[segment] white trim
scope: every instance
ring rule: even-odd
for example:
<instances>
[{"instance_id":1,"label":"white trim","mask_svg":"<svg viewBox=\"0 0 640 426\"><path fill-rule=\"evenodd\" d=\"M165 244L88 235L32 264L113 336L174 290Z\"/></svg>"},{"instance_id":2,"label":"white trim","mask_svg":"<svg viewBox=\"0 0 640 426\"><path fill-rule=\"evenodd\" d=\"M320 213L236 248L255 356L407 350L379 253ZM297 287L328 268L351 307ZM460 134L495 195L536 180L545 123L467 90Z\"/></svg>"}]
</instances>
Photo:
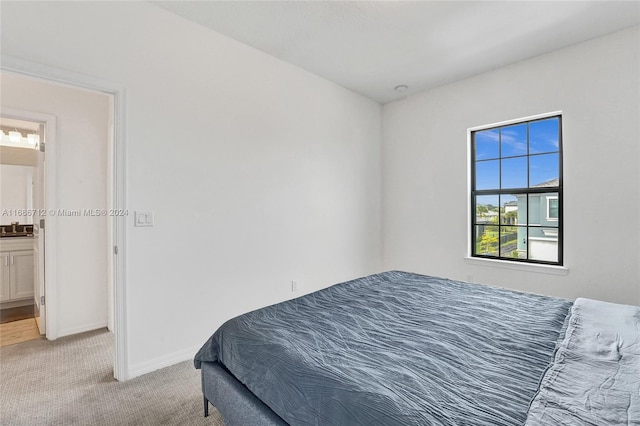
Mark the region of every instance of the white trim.
<instances>
[{"instance_id":1,"label":"white trim","mask_svg":"<svg viewBox=\"0 0 640 426\"><path fill-rule=\"evenodd\" d=\"M472 216L475 212L471 213L472 201L471 203L472 186L471 165L473 160L472 157L472 138L471 136L472 132L469 128L467 131L467 169L466 167L467 175L467 234L467 257L471 257L472 253L472 248L474 243L472 240Z\"/></svg>"},{"instance_id":2,"label":"white trim","mask_svg":"<svg viewBox=\"0 0 640 426\"><path fill-rule=\"evenodd\" d=\"M25 299L18 300L12 301L0 302L0 309L12 308L17 307L27 306L35 304L34 299L32 298L27 298Z\"/></svg>"},{"instance_id":3,"label":"white trim","mask_svg":"<svg viewBox=\"0 0 640 426\"><path fill-rule=\"evenodd\" d=\"M569 272L569 268L565 266L561 266L541 264L520 262L507 261L503 260L472 257L465 257L464 259L467 264L480 266L515 270L523 272L527 272L540 273L554 275L567 275Z\"/></svg>"},{"instance_id":4,"label":"white trim","mask_svg":"<svg viewBox=\"0 0 640 426\"><path fill-rule=\"evenodd\" d=\"M59 329L58 338L86 332L101 329L107 327L107 322L99 322L97 323L89 324L85 324L80 327L73 327L60 330Z\"/></svg>"},{"instance_id":5,"label":"white trim","mask_svg":"<svg viewBox=\"0 0 640 426\"><path fill-rule=\"evenodd\" d=\"M11 108L3 107L0 112L3 118L11 118L41 123L45 125L45 137L44 141L46 145L44 156L46 166L44 179L46 183L45 198L44 202L47 209L58 210L56 193L57 187L57 137L56 116ZM57 315L57 252L56 248L57 234L57 215L50 215L45 218L45 272L45 321L46 326L45 335L47 339L54 340L59 337Z\"/></svg>"},{"instance_id":6,"label":"white trim","mask_svg":"<svg viewBox=\"0 0 640 426\"><path fill-rule=\"evenodd\" d=\"M174 365L181 362L193 359L194 355L200 348L200 346L197 346L182 350L163 356L133 365L129 368L130 378L133 378L167 367Z\"/></svg>"},{"instance_id":7,"label":"white trim","mask_svg":"<svg viewBox=\"0 0 640 426\"><path fill-rule=\"evenodd\" d=\"M554 196L545 196L546 200L546 220L549 222L556 222L560 219L557 217L553 218L549 216L550 206L550 200L558 200L558 196L556 195ZM557 208L559 208L558 205Z\"/></svg>"},{"instance_id":8,"label":"white trim","mask_svg":"<svg viewBox=\"0 0 640 426\"><path fill-rule=\"evenodd\" d=\"M469 128L467 130L469 138L469 145L471 132L476 131L498 127L506 126L507 125L542 119L561 115L563 114L562 110L553 112L545 113L526 117L518 118L495 123L477 126ZM470 150L469 153L470 156Z\"/></svg>"},{"instance_id":9,"label":"white trim","mask_svg":"<svg viewBox=\"0 0 640 426\"><path fill-rule=\"evenodd\" d=\"M113 333L115 329L114 326L114 315L115 309L113 297L114 297L114 261L115 254L112 253L107 259L107 281L108 285L107 292L107 307L108 311L107 326L108 330ZM114 166L114 161L115 149L110 149L107 154L107 199L113 202L115 189L114 184L115 179ZM114 115L115 111L114 103L115 101L113 96L109 96L109 109L111 112L108 125L108 147L114 148L114 135L115 131L114 126L115 119ZM113 218L107 222L107 227L108 239L107 244L108 250L115 246L115 224Z\"/></svg>"},{"instance_id":10,"label":"white trim","mask_svg":"<svg viewBox=\"0 0 640 426\"><path fill-rule=\"evenodd\" d=\"M108 94L113 97L113 108L114 130L112 150L113 160L113 193L112 204L115 209L127 209L126 186L126 114L125 110L126 98L126 91L123 85L78 73L28 61L1 54L0 69L5 72L11 72L65 85ZM129 379L126 289L126 260L127 255L126 220L125 216L116 216L113 220L113 244L118 246L118 256L113 255L113 266L114 330L115 334L114 345L114 379L123 380ZM113 253L112 247L109 253Z\"/></svg>"}]
</instances>

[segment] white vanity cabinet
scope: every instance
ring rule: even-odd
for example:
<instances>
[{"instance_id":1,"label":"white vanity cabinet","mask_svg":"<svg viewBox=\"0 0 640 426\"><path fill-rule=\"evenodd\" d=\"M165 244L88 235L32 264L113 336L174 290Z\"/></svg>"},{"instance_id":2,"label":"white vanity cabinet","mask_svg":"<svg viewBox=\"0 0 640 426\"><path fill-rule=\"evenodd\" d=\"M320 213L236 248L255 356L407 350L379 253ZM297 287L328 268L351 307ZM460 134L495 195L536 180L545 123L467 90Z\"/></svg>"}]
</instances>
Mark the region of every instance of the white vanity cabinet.
<instances>
[{"instance_id":1,"label":"white vanity cabinet","mask_svg":"<svg viewBox=\"0 0 640 426\"><path fill-rule=\"evenodd\" d=\"M8 301L11 299L10 278L10 252L0 252L0 302Z\"/></svg>"},{"instance_id":2,"label":"white vanity cabinet","mask_svg":"<svg viewBox=\"0 0 640 426\"><path fill-rule=\"evenodd\" d=\"M34 260L33 241L30 239L24 239L20 238L15 241L7 241L3 240L0 244L0 302L9 302L26 299L33 299L34 295Z\"/></svg>"}]
</instances>

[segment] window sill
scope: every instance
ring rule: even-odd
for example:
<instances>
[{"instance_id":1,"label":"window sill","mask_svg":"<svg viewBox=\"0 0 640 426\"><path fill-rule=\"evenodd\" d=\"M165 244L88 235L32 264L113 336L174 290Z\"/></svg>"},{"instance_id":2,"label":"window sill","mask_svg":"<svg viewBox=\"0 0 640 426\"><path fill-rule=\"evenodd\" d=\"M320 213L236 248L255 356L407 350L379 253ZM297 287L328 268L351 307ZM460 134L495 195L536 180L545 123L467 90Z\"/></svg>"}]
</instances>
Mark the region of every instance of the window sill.
<instances>
[{"instance_id":1,"label":"window sill","mask_svg":"<svg viewBox=\"0 0 640 426\"><path fill-rule=\"evenodd\" d=\"M522 271L540 273L555 275L566 275L569 273L569 269L564 266L560 266L540 264L513 262L495 259L490 259L471 257L464 257L466 264L490 267Z\"/></svg>"}]
</instances>

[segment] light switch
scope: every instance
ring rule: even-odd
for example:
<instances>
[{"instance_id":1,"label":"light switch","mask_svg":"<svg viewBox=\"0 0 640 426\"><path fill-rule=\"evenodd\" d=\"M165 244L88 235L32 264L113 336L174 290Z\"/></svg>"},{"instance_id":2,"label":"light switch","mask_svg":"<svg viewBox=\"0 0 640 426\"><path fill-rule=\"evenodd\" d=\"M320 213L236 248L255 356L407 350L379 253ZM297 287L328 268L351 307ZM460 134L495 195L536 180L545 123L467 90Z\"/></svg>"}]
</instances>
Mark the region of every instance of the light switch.
<instances>
[{"instance_id":1,"label":"light switch","mask_svg":"<svg viewBox=\"0 0 640 426\"><path fill-rule=\"evenodd\" d=\"M134 226L139 227L150 227L154 225L154 217L152 211L135 211L134 222Z\"/></svg>"}]
</instances>

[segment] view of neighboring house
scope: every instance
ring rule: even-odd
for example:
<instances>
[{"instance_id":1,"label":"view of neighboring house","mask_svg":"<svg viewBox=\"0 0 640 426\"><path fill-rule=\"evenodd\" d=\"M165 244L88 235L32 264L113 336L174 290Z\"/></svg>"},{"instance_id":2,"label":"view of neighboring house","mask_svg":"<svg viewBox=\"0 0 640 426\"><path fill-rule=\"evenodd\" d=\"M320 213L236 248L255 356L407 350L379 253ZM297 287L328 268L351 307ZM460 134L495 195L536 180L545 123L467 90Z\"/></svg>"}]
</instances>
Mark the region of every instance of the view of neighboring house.
<instances>
[{"instance_id":1,"label":"view of neighboring house","mask_svg":"<svg viewBox=\"0 0 640 426\"><path fill-rule=\"evenodd\" d=\"M518 196L517 207L518 216L517 223L524 224L528 223L529 227L518 227L517 249L522 257L526 257L527 243L529 247L529 257L534 259L550 261L557 261L557 255L559 214L558 193L553 191L549 193L528 194L528 207L527 203L527 195ZM553 187L558 187L560 179L556 178L534 186L534 188Z\"/></svg>"},{"instance_id":2,"label":"view of neighboring house","mask_svg":"<svg viewBox=\"0 0 640 426\"><path fill-rule=\"evenodd\" d=\"M514 200L515 201L510 201L505 203L504 206L504 212L505 214L508 213L519 210L518 209L518 202Z\"/></svg>"},{"instance_id":3,"label":"view of neighboring house","mask_svg":"<svg viewBox=\"0 0 640 426\"><path fill-rule=\"evenodd\" d=\"M476 242L478 246L478 252L487 255L555 262L558 258L559 200L557 192L544 192L538 193L491 196L487 197L485 201L494 200L490 203L476 205ZM555 178L532 186L532 188L556 188L559 184L559 179ZM498 243L501 247L498 254Z\"/></svg>"}]
</instances>

